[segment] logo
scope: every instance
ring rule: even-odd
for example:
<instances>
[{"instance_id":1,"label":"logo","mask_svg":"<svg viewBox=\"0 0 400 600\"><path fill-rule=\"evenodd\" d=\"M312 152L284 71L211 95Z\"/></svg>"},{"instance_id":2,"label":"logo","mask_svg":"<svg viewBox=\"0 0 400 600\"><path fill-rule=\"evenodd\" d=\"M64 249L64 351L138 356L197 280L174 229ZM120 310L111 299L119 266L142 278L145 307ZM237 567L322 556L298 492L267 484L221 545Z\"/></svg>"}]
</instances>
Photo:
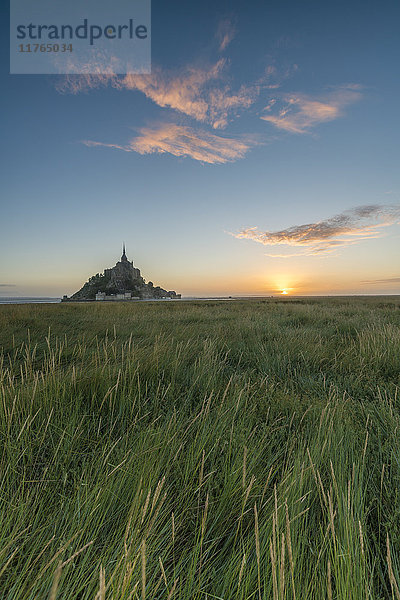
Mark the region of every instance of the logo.
<instances>
[{"instance_id":1,"label":"logo","mask_svg":"<svg viewBox=\"0 0 400 600\"><path fill-rule=\"evenodd\" d=\"M58 0L11 0L10 39L10 73L43 74L91 74L95 75L110 74L151 73L151 11L150 0L98 0L71 0L67 3Z\"/></svg>"}]
</instances>

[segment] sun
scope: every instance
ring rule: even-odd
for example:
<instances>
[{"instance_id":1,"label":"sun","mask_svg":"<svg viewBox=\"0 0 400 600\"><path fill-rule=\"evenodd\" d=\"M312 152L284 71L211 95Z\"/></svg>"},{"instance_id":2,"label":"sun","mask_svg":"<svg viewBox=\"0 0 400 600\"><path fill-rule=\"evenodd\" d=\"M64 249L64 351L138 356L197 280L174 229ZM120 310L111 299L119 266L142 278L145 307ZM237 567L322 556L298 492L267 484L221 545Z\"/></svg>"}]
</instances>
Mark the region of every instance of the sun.
<instances>
[{"instance_id":1,"label":"sun","mask_svg":"<svg viewBox=\"0 0 400 600\"><path fill-rule=\"evenodd\" d=\"M284 289L281 291L282 296L283 295L287 295L288 293L288 291Z\"/></svg>"}]
</instances>

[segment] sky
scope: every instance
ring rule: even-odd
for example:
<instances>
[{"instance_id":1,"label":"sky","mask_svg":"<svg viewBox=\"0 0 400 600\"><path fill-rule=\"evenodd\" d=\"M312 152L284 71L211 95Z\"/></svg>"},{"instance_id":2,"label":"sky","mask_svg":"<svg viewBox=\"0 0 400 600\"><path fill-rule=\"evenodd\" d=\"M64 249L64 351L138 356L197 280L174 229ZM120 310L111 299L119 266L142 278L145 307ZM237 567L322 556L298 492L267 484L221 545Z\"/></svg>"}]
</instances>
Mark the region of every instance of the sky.
<instances>
[{"instance_id":1,"label":"sky","mask_svg":"<svg viewBox=\"0 0 400 600\"><path fill-rule=\"evenodd\" d=\"M185 2L152 0L152 71L150 75L94 76L9 75L8 7L2 1L1 108L2 116L0 202L0 296L60 296L76 292L90 276L116 264L125 241L128 256L148 280L186 296L300 294L400 294L400 208L399 119L400 81L398 74L400 4L396 0L331 2L323 0Z\"/></svg>"}]
</instances>

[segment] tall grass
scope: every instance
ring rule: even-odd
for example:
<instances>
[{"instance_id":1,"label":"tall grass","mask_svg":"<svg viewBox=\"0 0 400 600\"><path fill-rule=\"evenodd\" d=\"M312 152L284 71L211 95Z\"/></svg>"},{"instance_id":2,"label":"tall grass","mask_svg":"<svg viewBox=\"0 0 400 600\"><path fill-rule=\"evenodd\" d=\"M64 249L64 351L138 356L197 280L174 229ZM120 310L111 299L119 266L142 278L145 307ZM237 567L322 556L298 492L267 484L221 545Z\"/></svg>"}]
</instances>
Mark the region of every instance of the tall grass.
<instances>
[{"instance_id":1,"label":"tall grass","mask_svg":"<svg viewBox=\"0 0 400 600\"><path fill-rule=\"evenodd\" d=\"M1 437L0 520L0 598L6 600L245 599L400 599L400 416L398 392L400 357L400 300L394 299L323 299L288 301L211 302L97 305L3 306L0 311L0 433Z\"/></svg>"}]
</instances>

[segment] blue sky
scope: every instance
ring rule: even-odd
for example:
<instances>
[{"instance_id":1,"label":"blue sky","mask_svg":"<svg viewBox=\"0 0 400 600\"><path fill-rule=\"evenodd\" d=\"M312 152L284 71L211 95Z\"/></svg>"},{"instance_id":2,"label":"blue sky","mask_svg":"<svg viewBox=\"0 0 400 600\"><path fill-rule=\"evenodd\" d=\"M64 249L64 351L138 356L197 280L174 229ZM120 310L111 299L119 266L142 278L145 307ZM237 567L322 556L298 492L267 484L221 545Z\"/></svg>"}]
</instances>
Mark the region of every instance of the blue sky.
<instances>
[{"instance_id":1,"label":"blue sky","mask_svg":"<svg viewBox=\"0 0 400 600\"><path fill-rule=\"evenodd\" d=\"M398 2L230 2L168 3L152 0L152 75L146 76L111 77L101 80L34 75L9 75L7 13L4 7L1 62L3 133L1 139L0 295L60 295L76 291L90 275L116 263L124 239L128 254L148 280L187 295L289 293L309 294L344 293L400 293L399 235L400 231L399 130L398 26L400 11Z\"/></svg>"}]
</instances>

